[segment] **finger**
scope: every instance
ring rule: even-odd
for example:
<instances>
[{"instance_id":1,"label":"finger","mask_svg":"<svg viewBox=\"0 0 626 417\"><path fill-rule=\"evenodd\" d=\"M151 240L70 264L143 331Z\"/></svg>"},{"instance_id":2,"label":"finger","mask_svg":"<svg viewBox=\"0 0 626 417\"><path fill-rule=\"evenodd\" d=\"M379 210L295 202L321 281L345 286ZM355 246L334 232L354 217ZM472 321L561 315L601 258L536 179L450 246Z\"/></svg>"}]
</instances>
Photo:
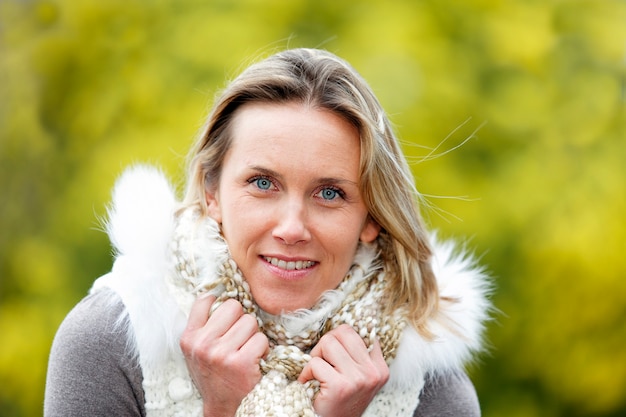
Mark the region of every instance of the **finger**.
<instances>
[{"instance_id":1,"label":"finger","mask_svg":"<svg viewBox=\"0 0 626 417\"><path fill-rule=\"evenodd\" d=\"M202 327L206 324L210 314L209 314L211 307L216 300L215 296L210 295L208 296L201 296L196 299L192 306L187 323L187 330L190 331L196 330Z\"/></svg>"},{"instance_id":2,"label":"finger","mask_svg":"<svg viewBox=\"0 0 626 417\"><path fill-rule=\"evenodd\" d=\"M323 336L311 352L311 356L317 356L321 357L333 366L344 370L353 363L362 364L370 361L369 353L365 344L353 328L347 325L342 325Z\"/></svg>"},{"instance_id":3,"label":"finger","mask_svg":"<svg viewBox=\"0 0 626 417\"><path fill-rule=\"evenodd\" d=\"M350 354L340 342L333 334L326 334L320 341L317 346L316 356L312 355L314 359L319 359L324 361L329 366L327 367L317 367L312 370L315 372L315 378L322 383L327 383L338 376L343 375L354 375L358 374L358 369L359 365L353 359ZM328 367L332 368L333 373L329 372Z\"/></svg>"},{"instance_id":4,"label":"finger","mask_svg":"<svg viewBox=\"0 0 626 417\"><path fill-rule=\"evenodd\" d=\"M208 335L212 337L220 337L226 334L231 327L238 321L240 317L244 315L243 308L241 304L236 300L232 299L228 299L214 310L211 314L208 321L210 327Z\"/></svg>"},{"instance_id":5,"label":"finger","mask_svg":"<svg viewBox=\"0 0 626 417\"><path fill-rule=\"evenodd\" d=\"M266 356L269 352L269 343L268 339L266 335L260 332L257 332L249 338L239 351L242 356L246 357L250 357L260 359Z\"/></svg>"},{"instance_id":6,"label":"finger","mask_svg":"<svg viewBox=\"0 0 626 417\"><path fill-rule=\"evenodd\" d=\"M259 333L258 323L256 319L249 314L242 314L222 336L222 343L224 347L233 350L240 350L245 343L257 333Z\"/></svg>"},{"instance_id":7,"label":"finger","mask_svg":"<svg viewBox=\"0 0 626 417\"><path fill-rule=\"evenodd\" d=\"M383 355L382 350L380 343L378 339L375 339L372 345L372 349L370 350L369 355L372 360L376 365L377 367L381 365L387 366Z\"/></svg>"},{"instance_id":8,"label":"finger","mask_svg":"<svg viewBox=\"0 0 626 417\"><path fill-rule=\"evenodd\" d=\"M381 378L381 382L380 386L385 384L389 378L389 368L387 364L383 355L381 346L379 340L375 339L373 343L371 351L369 353L371 360L375 367L378 371Z\"/></svg>"},{"instance_id":9,"label":"finger","mask_svg":"<svg viewBox=\"0 0 626 417\"><path fill-rule=\"evenodd\" d=\"M331 365L323 359L319 357L313 357L304 368L301 373L298 377L297 382L304 383L310 380L317 380L322 383L329 380L337 374L337 373Z\"/></svg>"},{"instance_id":10,"label":"finger","mask_svg":"<svg viewBox=\"0 0 626 417\"><path fill-rule=\"evenodd\" d=\"M343 325L336 328L335 336L340 343L353 360L355 362L359 364L369 362L370 358L368 349L364 341L354 328L347 325Z\"/></svg>"}]
</instances>

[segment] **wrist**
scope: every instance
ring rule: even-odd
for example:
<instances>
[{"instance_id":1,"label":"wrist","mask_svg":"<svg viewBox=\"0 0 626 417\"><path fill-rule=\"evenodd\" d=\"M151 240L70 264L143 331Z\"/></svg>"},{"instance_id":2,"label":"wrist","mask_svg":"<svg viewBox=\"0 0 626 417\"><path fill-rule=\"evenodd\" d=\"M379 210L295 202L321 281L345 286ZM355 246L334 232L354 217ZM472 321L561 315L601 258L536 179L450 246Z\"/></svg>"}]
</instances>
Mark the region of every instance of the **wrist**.
<instances>
[{"instance_id":1,"label":"wrist","mask_svg":"<svg viewBox=\"0 0 626 417\"><path fill-rule=\"evenodd\" d=\"M228 407L226 407L222 404L221 406L213 406L204 401L203 408L203 417L233 417L236 412L236 408L233 410Z\"/></svg>"}]
</instances>

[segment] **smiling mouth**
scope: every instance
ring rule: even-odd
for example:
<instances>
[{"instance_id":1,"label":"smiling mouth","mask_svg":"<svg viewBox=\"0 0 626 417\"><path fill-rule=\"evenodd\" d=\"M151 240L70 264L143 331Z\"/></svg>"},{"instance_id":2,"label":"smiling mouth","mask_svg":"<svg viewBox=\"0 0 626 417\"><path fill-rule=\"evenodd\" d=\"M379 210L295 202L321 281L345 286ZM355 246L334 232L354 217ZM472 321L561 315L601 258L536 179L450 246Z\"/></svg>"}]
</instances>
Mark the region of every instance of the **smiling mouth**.
<instances>
[{"instance_id":1,"label":"smiling mouth","mask_svg":"<svg viewBox=\"0 0 626 417\"><path fill-rule=\"evenodd\" d=\"M264 260L279 268L287 270L300 270L310 268L317 263L313 261L286 261L271 257L267 257L263 256Z\"/></svg>"}]
</instances>

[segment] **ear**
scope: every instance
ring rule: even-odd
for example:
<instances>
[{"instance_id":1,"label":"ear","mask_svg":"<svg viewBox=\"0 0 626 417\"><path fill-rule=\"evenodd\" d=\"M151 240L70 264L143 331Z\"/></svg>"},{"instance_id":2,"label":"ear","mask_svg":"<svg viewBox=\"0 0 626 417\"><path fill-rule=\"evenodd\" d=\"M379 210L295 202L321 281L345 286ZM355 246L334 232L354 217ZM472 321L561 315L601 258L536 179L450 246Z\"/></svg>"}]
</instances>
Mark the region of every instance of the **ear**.
<instances>
[{"instance_id":1,"label":"ear","mask_svg":"<svg viewBox=\"0 0 626 417\"><path fill-rule=\"evenodd\" d=\"M366 243L370 243L374 241L377 237L382 227L376 222L368 215L365 223L360 235L360 241Z\"/></svg>"},{"instance_id":2,"label":"ear","mask_svg":"<svg viewBox=\"0 0 626 417\"><path fill-rule=\"evenodd\" d=\"M218 223L222 222L221 210L219 202L219 196L217 190L213 191L206 191L205 196L207 204L208 211L208 215L212 218Z\"/></svg>"}]
</instances>

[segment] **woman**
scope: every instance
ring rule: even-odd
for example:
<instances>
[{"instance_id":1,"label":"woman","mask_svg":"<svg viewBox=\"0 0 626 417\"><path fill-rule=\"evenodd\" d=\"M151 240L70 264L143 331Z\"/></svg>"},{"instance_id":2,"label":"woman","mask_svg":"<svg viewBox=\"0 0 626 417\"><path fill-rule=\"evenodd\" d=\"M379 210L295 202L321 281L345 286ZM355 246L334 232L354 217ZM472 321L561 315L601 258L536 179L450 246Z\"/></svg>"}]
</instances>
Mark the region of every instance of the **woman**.
<instances>
[{"instance_id":1,"label":"woman","mask_svg":"<svg viewBox=\"0 0 626 417\"><path fill-rule=\"evenodd\" d=\"M107 229L118 254L112 272L97 280L89 296L73 310L60 328L52 348L46 391L45 415L171 415L240 416L269 415L373 416L480 415L476 393L461 368L481 346L482 324L488 313L485 278L467 257L451 256L452 246L430 242L419 215L412 176L380 104L363 79L347 63L327 52L305 48L281 52L247 68L219 97L192 155L186 195L179 205L165 178L154 170L140 166L125 173L116 186Z\"/></svg>"}]
</instances>

